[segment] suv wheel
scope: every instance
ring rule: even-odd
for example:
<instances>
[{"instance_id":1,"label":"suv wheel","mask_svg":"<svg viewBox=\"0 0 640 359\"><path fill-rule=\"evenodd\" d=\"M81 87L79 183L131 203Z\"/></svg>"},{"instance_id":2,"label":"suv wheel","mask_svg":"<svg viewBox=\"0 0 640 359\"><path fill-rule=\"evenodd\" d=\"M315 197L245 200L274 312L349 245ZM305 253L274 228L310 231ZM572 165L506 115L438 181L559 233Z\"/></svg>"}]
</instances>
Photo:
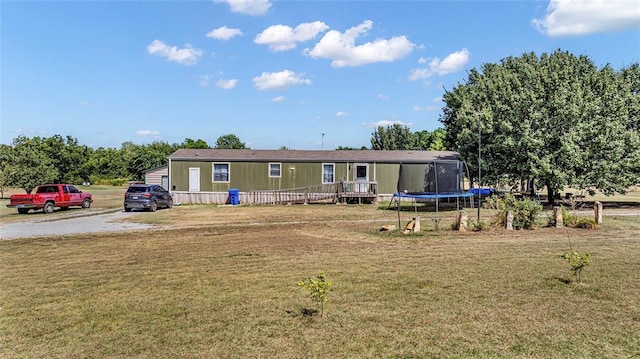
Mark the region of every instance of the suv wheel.
<instances>
[{"instance_id":1,"label":"suv wheel","mask_svg":"<svg viewBox=\"0 0 640 359\"><path fill-rule=\"evenodd\" d=\"M149 211L154 212L157 210L157 202L154 200L151 204L150 209L149 207Z\"/></svg>"}]
</instances>

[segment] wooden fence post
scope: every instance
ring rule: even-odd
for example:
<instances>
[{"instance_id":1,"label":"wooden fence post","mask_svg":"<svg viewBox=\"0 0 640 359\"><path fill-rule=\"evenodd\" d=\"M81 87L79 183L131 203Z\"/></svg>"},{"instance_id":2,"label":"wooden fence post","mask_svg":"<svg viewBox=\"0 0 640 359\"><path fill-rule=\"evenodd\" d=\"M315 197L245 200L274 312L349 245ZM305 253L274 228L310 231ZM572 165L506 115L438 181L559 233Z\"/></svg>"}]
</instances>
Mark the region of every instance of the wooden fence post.
<instances>
[{"instance_id":1,"label":"wooden fence post","mask_svg":"<svg viewBox=\"0 0 640 359\"><path fill-rule=\"evenodd\" d=\"M553 207L555 222L555 228L562 228L563 226L563 220L561 207L557 206L556 206L554 207Z\"/></svg>"},{"instance_id":2,"label":"wooden fence post","mask_svg":"<svg viewBox=\"0 0 640 359\"><path fill-rule=\"evenodd\" d=\"M458 221L458 231L462 232L466 232L467 230L468 214L463 210L459 212L457 223Z\"/></svg>"},{"instance_id":3,"label":"wooden fence post","mask_svg":"<svg viewBox=\"0 0 640 359\"><path fill-rule=\"evenodd\" d=\"M506 217L506 229L509 230L513 230L513 222L514 216L513 211L508 211Z\"/></svg>"},{"instance_id":4,"label":"wooden fence post","mask_svg":"<svg viewBox=\"0 0 640 359\"><path fill-rule=\"evenodd\" d=\"M603 214L603 205L601 202L597 201L594 204L594 208L595 220L597 224L602 224L603 220L602 216Z\"/></svg>"}]
</instances>

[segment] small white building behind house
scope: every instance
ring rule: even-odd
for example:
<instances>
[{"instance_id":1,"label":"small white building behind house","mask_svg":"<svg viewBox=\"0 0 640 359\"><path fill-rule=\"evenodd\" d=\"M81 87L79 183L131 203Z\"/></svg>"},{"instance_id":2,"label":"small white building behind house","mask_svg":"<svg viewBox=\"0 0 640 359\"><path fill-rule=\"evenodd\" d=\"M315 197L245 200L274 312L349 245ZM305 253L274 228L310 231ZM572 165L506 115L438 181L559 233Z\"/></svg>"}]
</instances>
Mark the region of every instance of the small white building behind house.
<instances>
[{"instance_id":1,"label":"small white building behind house","mask_svg":"<svg viewBox=\"0 0 640 359\"><path fill-rule=\"evenodd\" d=\"M168 167L167 165L151 169L144 172L144 184L154 184L162 186L164 189L169 190L168 185Z\"/></svg>"}]
</instances>

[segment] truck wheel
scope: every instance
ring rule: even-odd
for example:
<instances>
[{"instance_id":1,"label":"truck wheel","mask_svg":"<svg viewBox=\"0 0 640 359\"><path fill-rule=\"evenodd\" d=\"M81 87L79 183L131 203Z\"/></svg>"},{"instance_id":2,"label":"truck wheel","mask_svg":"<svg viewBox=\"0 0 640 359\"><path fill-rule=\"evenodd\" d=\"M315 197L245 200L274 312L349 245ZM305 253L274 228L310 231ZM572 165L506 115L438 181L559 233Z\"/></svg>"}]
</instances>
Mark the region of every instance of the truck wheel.
<instances>
[{"instance_id":1,"label":"truck wheel","mask_svg":"<svg viewBox=\"0 0 640 359\"><path fill-rule=\"evenodd\" d=\"M157 210L157 202L155 201L153 201L150 206L149 211L154 212Z\"/></svg>"},{"instance_id":2,"label":"truck wheel","mask_svg":"<svg viewBox=\"0 0 640 359\"><path fill-rule=\"evenodd\" d=\"M54 211L54 203L52 202L48 202L44 205L43 210L43 212L47 214L53 213Z\"/></svg>"},{"instance_id":3,"label":"truck wheel","mask_svg":"<svg viewBox=\"0 0 640 359\"><path fill-rule=\"evenodd\" d=\"M19 208L17 209L19 214L27 214L29 211L29 209L27 208Z\"/></svg>"},{"instance_id":4,"label":"truck wheel","mask_svg":"<svg viewBox=\"0 0 640 359\"><path fill-rule=\"evenodd\" d=\"M127 212L131 212L132 210L132 208L126 207L124 207L124 211Z\"/></svg>"},{"instance_id":5,"label":"truck wheel","mask_svg":"<svg viewBox=\"0 0 640 359\"><path fill-rule=\"evenodd\" d=\"M88 198L84 200L82 204L82 208L90 208L91 204L91 202Z\"/></svg>"}]
</instances>

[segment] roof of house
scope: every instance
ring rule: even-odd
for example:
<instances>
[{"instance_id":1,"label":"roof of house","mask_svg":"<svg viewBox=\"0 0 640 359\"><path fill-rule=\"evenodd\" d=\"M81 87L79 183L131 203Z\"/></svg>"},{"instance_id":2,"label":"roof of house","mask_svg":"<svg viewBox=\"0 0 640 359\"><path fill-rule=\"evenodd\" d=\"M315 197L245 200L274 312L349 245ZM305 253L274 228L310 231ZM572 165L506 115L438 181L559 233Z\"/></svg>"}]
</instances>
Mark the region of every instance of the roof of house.
<instances>
[{"instance_id":1,"label":"roof of house","mask_svg":"<svg viewBox=\"0 0 640 359\"><path fill-rule=\"evenodd\" d=\"M150 171L155 171L159 170L168 169L168 165L165 165L161 166L148 169L144 171L143 172L143 173L152 172Z\"/></svg>"},{"instance_id":2,"label":"roof of house","mask_svg":"<svg viewBox=\"0 0 640 359\"><path fill-rule=\"evenodd\" d=\"M187 160L192 161L196 160L209 161L230 161L261 162L268 161L279 162L283 161L292 162L360 162L423 163L438 160L459 160L459 154L454 151L424 151L416 150L412 151L390 150L253 150L249 149L239 150L217 149L179 149L168 157L172 160Z\"/></svg>"}]
</instances>

